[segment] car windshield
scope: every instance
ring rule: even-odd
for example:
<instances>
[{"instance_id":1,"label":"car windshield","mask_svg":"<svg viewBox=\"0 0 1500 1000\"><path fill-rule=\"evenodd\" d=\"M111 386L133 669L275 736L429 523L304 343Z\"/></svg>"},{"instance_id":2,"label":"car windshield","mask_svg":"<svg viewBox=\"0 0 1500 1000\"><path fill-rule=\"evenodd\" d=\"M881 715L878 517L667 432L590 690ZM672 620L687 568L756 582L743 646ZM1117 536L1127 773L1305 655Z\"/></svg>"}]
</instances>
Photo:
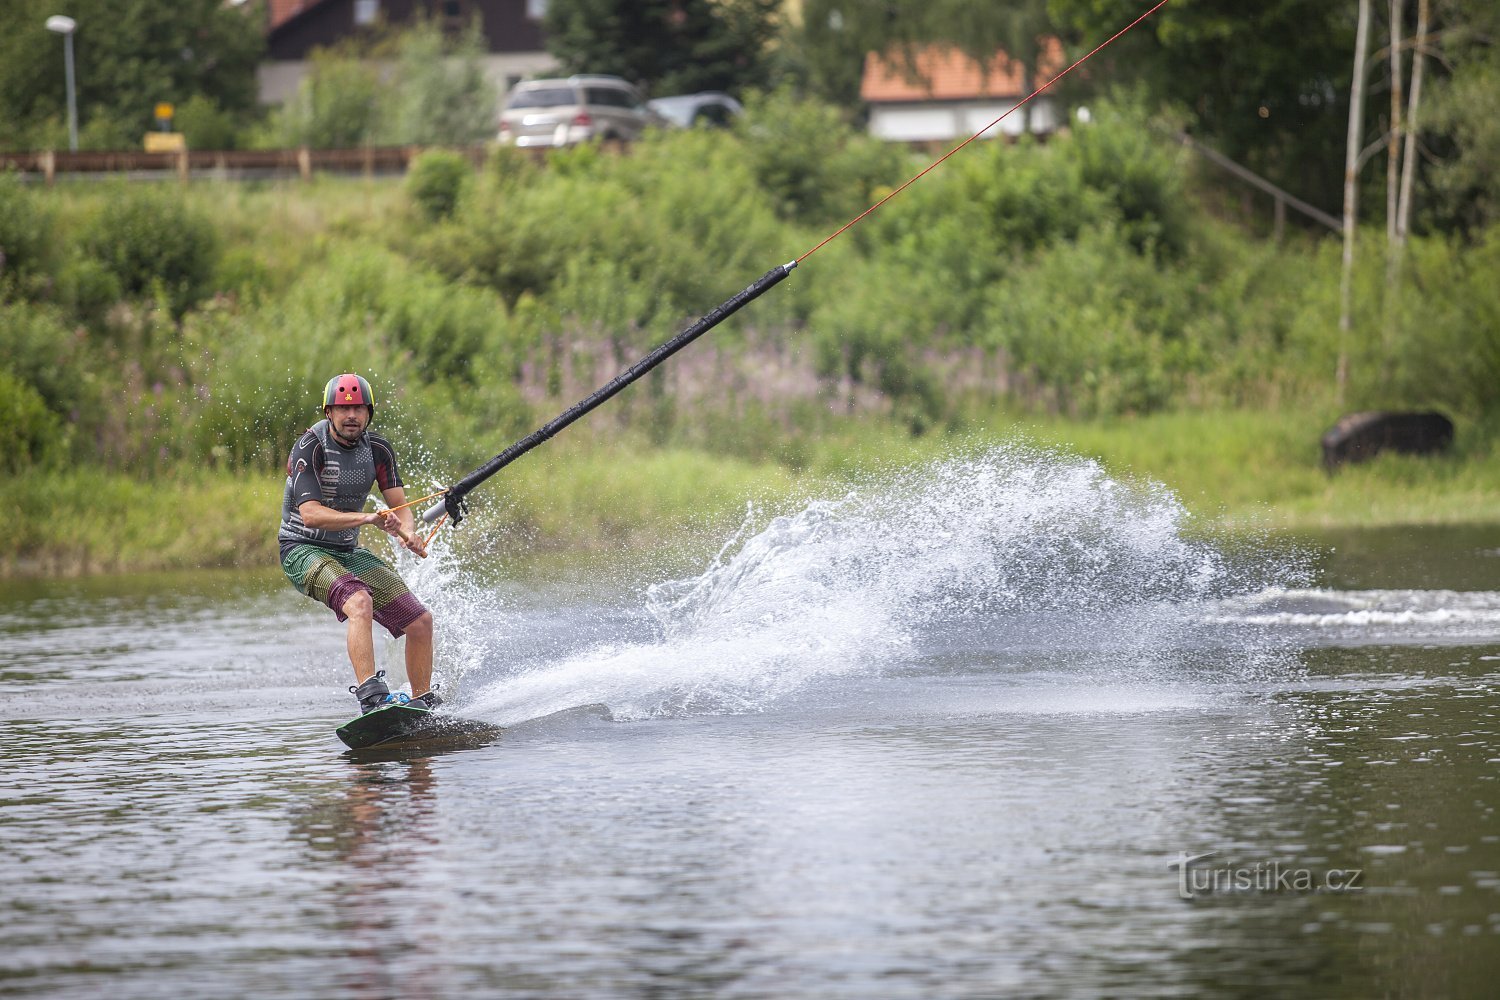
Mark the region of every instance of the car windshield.
<instances>
[{"instance_id":1,"label":"car windshield","mask_svg":"<svg viewBox=\"0 0 1500 1000\"><path fill-rule=\"evenodd\" d=\"M571 87L560 86L558 87L541 87L519 91L512 95L508 102L508 108L533 108L567 106L578 103L576 94Z\"/></svg>"},{"instance_id":2,"label":"car windshield","mask_svg":"<svg viewBox=\"0 0 1500 1000\"><path fill-rule=\"evenodd\" d=\"M681 125L686 126L690 124L693 112L698 100L690 97L675 97L661 98L651 102L651 107L665 117Z\"/></svg>"}]
</instances>

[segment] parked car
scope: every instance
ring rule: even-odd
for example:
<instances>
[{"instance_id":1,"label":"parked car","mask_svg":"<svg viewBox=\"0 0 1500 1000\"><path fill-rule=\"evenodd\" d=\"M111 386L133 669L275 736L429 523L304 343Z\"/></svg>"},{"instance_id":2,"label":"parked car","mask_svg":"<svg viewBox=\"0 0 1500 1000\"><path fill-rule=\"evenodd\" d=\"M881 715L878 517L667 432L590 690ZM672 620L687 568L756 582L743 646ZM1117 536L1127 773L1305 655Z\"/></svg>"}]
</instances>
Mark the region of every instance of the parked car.
<instances>
[{"instance_id":1,"label":"parked car","mask_svg":"<svg viewBox=\"0 0 1500 1000\"><path fill-rule=\"evenodd\" d=\"M726 126L743 113L743 108L737 100L723 92L710 91L692 94L672 96L655 99L648 102L650 108L675 126L685 128L700 126L718 127Z\"/></svg>"},{"instance_id":2,"label":"parked car","mask_svg":"<svg viewBox=\"0 0 1500 1000\"><path fill-rule=\"evenodd\" d=\"M500 119L498 141L520 147L555 147L572 145L597 138L626 140L638 138L647 127L665 124L665 120L650 109L635 87L622 78L602 75L577 75L567 78L529 80L518 83L508 94Z\"/></svg>"}]
</instances>

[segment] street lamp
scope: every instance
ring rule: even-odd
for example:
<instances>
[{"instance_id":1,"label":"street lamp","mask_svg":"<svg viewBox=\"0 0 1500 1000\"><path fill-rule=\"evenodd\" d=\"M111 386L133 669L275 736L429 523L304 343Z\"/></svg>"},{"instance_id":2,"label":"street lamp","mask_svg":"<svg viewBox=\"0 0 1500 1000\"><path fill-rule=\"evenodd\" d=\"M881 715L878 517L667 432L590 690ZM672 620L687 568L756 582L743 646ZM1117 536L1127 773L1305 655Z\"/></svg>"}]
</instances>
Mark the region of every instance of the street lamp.
<instances>
[{"instance_id":1,"label":"street lamp","mask_svg":"<svg viewBox=\"0 0 1500 1000\"><path fill-rule=\"evenodd\" d=\"M77 122L72 36L77 26L74 19L65 15L52 15L46 21L46 28L53 32L63 34L65 42L65 65L70 151L77 152Z\"/></svg>"}]
</instances>

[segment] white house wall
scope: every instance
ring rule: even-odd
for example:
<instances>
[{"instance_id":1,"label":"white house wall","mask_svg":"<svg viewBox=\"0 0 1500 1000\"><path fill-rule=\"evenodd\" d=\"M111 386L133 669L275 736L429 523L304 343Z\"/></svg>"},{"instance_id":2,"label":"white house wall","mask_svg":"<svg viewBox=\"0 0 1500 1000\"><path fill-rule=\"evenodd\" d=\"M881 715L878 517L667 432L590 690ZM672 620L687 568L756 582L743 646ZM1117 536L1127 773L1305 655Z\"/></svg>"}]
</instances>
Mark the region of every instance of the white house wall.
<instances>
[{"instance_id":1,"label":"white house wall","mask_svg":"<svg viewBox=\"0 0 1500 1000\"><path fill-rule=\"evenodd\" d=\"M1016 107L1013 101L983 102L976 101L939 104L923 103L897 104L877 104L870 108L869 131L873 136L890 141L916 142L966 138ZM1032 133L1048 133L1059 127L1056 101L1043 97L1032 101L1027 107L1030 112ZM1020 134L1024 120L1022 112L1015 112L986 134L986 139L1000 133L1012 136Z\"/></svg>"}]
</instances>

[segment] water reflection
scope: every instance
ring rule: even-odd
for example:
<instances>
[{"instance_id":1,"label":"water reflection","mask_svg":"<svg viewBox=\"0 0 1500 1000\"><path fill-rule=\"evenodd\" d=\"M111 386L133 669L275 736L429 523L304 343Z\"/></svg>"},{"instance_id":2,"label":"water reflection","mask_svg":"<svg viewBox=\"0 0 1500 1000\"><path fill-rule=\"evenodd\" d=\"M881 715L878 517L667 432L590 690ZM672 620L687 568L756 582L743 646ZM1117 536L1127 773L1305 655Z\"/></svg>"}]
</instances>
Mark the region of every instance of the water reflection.
<instances>
[{"instance_id":1,"label":"water reflection","mask_svg":"<svg viewBox=\"0 0 1500 1000\"><path fill-rule=\"evenodd\" d=\"M422 888L435 855L441 850L442 840L437 818L437 784L431 760L420 756L404 760L349 763L345 783L320 794L310 805L293 813L292 836L304 846L309 867L329 870L333 875L320 892L327 898L331 928L347 945L337 978L339 988L359 997L436 996L433 976L421 974L423 936L413 932L422 926L422 912L432 908L432 898Z\"/></svg>"}]
</instances>

